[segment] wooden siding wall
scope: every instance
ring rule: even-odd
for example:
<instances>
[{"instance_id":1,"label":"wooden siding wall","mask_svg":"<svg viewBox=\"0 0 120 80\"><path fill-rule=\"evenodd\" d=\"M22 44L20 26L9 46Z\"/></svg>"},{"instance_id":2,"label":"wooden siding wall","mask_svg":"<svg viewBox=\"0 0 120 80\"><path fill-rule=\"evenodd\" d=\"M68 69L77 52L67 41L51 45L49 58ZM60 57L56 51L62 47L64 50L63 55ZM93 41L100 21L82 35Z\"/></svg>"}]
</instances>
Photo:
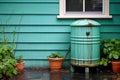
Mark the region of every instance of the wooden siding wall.
<instances>
[{"instance_id":1,"label":"wooden siding wall","mask_svg":"<svg viewBox=\"0 0 120 80\"><path fill-rule=\"evenodd\" d=\"M12 35L10 35L12 31L16 28L15 42L16 44L15 52L16 56L21 55L23 55L23 57L25 61L25 67L48 67L49 65L47 60L47 56L52 52L60 51L61 52L65 55L65 54L68 49L70 42L70 31L71 27L69 25L74 21L78 19L57 19L57 15L59 15L59 0L0 0L0 22L1 22L0 26L6 26L6 36L7 34L10 39L10 42L12 42ZM120 0L110 0L110 14L114 17L110 19L92 19L101 23L101 38L111 38L115 37L116 38L120 38L120 7L119 9L120 4ZM69 64L69 56L68 56L65 63L64 62L64 66L68 66ZM6 25L7 23L7 27Z\"/></svg>"}]
</instances>

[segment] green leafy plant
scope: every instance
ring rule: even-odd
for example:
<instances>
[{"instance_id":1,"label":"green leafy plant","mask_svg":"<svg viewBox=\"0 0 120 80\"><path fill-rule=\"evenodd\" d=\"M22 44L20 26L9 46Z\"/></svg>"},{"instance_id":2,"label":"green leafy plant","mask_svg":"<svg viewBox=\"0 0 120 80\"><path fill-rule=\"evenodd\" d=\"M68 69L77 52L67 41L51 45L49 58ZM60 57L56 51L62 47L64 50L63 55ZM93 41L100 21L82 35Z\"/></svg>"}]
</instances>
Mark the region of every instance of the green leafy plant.
<instances>
[{"instance_id":1,"label":"green leafy plant","mask_svg":"<svg viewBox=\"0 0 120 80\"><path fill-rule=\"evenodd\" d=\"M49 58L64 58L64 56L59 52L55 52L57 53L52 53L52 54L47 57Z\"/></svg>"},{"instance_id":2,"label":"green leafy plant","mask_svg":"<svg viewBox=\"0 0 120 80\"><path fill-rule=\"evenodd\" d=\"M2 30L1 30L0 34L1 32L0 36L1 34L0 38L1 42L0 43L0 80L9 80L9 78L10 78L18 73L17 68L16 70L16 66L17 60L16 60L14 48L17 47L15 45L15 41L16 35L15 37L16 32L16 28L15 26L14 30L9 32L8 30L9 28L7 27L9 27L7 24L3 26L0 26ZM11 15L6 21L6 23L11 19ZM9 42L9 37L13 39L12 42L10 40ZM19 23L21 23L22 19L22 16L21 18ZM7 37L6 33L10 33L9 34Z\"/></svg>"},{"instance_id":3,"label":"green leafy plant","mask_svg":"<svg viewBox=\"0 0 120 80\"><path fill-rule=\"evenodd\" d=\"M15 54L14 56L14 51L13 46L12 48L9 44L8 46L8 38L5 38L3 43L0 44L0 79L7 80L9 80L7 79L11 77L16 74L17 74L17 71L15 67L16 63Z\"/></svg>"},{"instance_id":4,"label":"green leafy plant","mask_svg":"<svg viewBox=\"0 0 120 80\"><path fill-rule=\"evenodd\" d=\"M15 66L16 66L16 62L17 62L15 58L14 49L14 45L15 43L14 42L15 38L13 38L13 42L9 42L9 38L6 36L5 27L7 26L3 26L3 28L1 32L1 36L0 51L0 80L10 80L8 79L17 74L17 70ZM13 33L13 37L15 37L15 31L11 32Z\"/></svg>"},{"instance_id":5,"label":"green leafy plant","mask_svg":"<svg viewBox=\"0 0 120 80\"><path fill-rule=\"evenodd\" d=\"M17 57L16 58L17 62L19 62L23 61L23 56L21 55Z\"/></svg>"},{"instance_id":6,"label":"green leafy plant","mask_svg":"<svg viewBox=\"0 0 120 80\"><path fill-rule=\"evenodd\" d=\"M101 41L101 52L102 50L101 55L100 65L102 65L107 66L111 61L112 60L116 59L120 59L120 40L118 39L113 38L111 39L105 39Z\"/></svg>"}]
</instances>

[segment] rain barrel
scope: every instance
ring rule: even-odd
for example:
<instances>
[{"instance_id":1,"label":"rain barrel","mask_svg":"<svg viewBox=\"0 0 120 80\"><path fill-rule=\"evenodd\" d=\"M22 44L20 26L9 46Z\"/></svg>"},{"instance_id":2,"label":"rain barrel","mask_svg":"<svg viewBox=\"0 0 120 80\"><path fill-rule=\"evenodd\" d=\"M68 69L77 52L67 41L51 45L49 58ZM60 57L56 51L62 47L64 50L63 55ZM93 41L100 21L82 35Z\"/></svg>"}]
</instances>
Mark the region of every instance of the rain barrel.
<instances>
[{"instance_id":1,"label":"rain barrel","mask_svg":"<svg viewBox=\"0 0 120 80\"><path fill-rule=\"evenodd\" d=\"M100 31L99 26L101 25L97 22L93 20L87 19L81 19L83 20L78 20L72 23L71 26L71 65L77 66L90 67L97 66L99 65L100 55Z\"/></svg>"}]
</instances>

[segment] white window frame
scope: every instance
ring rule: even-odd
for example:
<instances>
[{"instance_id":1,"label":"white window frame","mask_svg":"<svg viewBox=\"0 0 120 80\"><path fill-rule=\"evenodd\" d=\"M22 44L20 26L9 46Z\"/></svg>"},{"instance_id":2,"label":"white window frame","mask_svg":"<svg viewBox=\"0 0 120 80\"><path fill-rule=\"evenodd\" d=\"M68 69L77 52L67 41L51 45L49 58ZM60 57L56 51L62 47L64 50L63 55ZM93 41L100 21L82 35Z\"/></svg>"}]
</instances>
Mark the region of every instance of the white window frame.
<instances>
[{"instance_id":1,"label":"white window frame","mask_svg":"<svg viewBox=\"0 0 120 80\"><path fill-rule=\"evenodd\" d=\"M84 11L81 15L81 13L75 14L77 13L73 14L75 13L70 13L66 12L66 2L65 4L66 0L59 0L59 16L58 14L57 18L112 18L111 14L110 16L109 13L109 0L103 0L103 10L101 14L100 13L96 13L92 14L94 13L90 14L92 13L87 13L87 12L84 14L83 15Z\"/></svg>"}]
</instances>

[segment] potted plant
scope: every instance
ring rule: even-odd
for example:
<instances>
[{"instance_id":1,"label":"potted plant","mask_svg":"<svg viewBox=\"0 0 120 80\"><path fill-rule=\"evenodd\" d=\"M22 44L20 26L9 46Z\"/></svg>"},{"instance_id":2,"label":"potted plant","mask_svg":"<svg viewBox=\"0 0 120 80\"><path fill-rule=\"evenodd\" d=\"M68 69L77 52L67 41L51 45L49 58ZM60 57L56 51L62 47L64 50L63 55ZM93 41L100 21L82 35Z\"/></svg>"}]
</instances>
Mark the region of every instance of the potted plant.
<instances>
[{"instance_id":1,"label":"potted plant","mask_svg":"<svg viewBox=\"0 0 120 80\"><path fill-rule=\"evenodd\" d=\"M16 59L17 61L16 66L18 73L20 73L24 71L24 61L22 56L18 56Z\"/></svg>"},{"instance_id":2,"label":"potted plant","mask_svg":"<svg viewBox=\"0 0 120 80\"><path fill-rule=\"evenodd\" d=\"M10 29L7 28L7 29L5 28L8 27L9 26L6 24L6 26L5 26L1 26L1 32L0 41L1 39L0 46L0 80L9 80L10 78L18 73L18 69L17 71L16 66L17 61L15 55L15 49L14 51L15 47L15 41L14 43L16 36L15 37L16 31L16 26L15 28L12 33L11 30L9 32L8 30ZM7 33L11 33L13 34L11 35L12 34L7 35L5 34ZM9 40L10 37L10 42Z\"/></svg>"},{"instance_id":3,"label":"potted plant","mask_svg":"<svg viewBox=\"0 0 120 80\"><path fill-rule=\"evenodd\" d=\"M116 73L120 72L120 40L118 39L113 38L111 39L106 39L102 40L102 54L100 62L100 64L106 66L110 63L112 63L112 69L114 73Z\"/></svg>"},{"instance_id":4,"label":"potted plant","mask_svg":"<svg viewBox=\"0 0 120 80\"><path fill-rule=\"evenodd\" d=\"M15 67L16 61L14 53L14 50L12 46L8 44L8 38L4 38L4 43L3 41L0 45L0 80L10 80L8 79L12 77L12 76L17 74L17 69Z\"/></svg>"},{"instance_id":5,"label":"potted plant","mask_svg":"<svg viewBox=\"0 0 120 80\"><path fill-rule=\"evenodd\" d=\"M61 68L64 60L64 56L59 52L55 52L57 53L52 53L52 54L48 56L48 58L50 65L50 69L53 71L60 71Z\"/></svg>"}]
</instances>

